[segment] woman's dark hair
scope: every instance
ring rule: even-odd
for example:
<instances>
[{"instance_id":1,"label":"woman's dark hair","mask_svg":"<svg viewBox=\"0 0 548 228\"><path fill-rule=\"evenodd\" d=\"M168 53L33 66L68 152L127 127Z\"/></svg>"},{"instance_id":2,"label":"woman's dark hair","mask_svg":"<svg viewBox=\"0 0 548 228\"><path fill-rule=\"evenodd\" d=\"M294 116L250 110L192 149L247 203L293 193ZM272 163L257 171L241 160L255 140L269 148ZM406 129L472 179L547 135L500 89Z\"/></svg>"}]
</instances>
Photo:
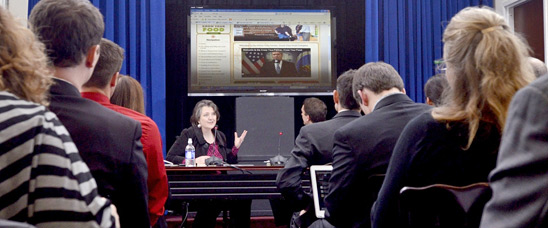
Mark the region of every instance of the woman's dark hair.
<instances>
[{"instance_id":1,"label":"woman's dark hair","mask_svg":"<svg viewBox=\"0 0 548 228\"><path fill-rule=\"evenodd\" d=\"M201 115L201 111L203 107L211 107L214 111L217 117L217 122L220 118L220 114L218 108L215 103L210 100L208 100L204 99L196 103L195 107L194 107L192 116L190 118L190 122L193 126L197 126L198 124L198 119L199 121Z\"/></svg>"}]
</instances>

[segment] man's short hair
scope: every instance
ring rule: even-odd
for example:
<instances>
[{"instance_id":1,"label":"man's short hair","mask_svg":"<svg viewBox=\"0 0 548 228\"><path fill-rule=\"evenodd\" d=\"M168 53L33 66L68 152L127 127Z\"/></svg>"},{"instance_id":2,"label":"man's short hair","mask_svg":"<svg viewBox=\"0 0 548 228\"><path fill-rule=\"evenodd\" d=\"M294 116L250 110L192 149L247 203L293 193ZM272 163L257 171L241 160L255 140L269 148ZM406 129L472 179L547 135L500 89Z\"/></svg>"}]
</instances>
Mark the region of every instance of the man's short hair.
<instances>
[{"instance_id":1,"label":"man's short hair","mask_svg":"<svg viewBox=\"0 0 548 228\"><path fill-rule=\"evenodd\" d=\"M303 103L305 113L309 116L311 121L314 123L324 121L326 120L327 111L327 107L325 103L319 99L314 97L310 97L312 98L306 98Z\"/></svg>"},{"instance_id":2,"label":"man's short hair","mask_svg":"<svg viewBox=\"0 0 548 228\"><path fill-rule=\"evenodd\" d=\"M370 62L362 66L357 70L353 79L353 91L355 99L361 102L361 98L357 92L363 90L364 88L369 90L377 94L381 93L382 91L389 90L393 88L396 88L403 92L404 84L402 79L398 72L390 65L386 63L382 62Z\"/></svg>"},{"instance_id":3,"label":"man's short hair","mask_svg":"<svg viewBox=\"0 0 548 228\"><path fill-rule=\"evenodd\" d=\"M424 90L426 97L430 99L434 104L436 106L437 106L441 105L443 96L442 96L444 91L448 86L448 82L445 75L443 74L437 74L432 77L427 81L425 85Z\"/></svg>"},{"instance_id":4,"label":"man's short hair","mask_svg":"<svg viewBox=\"0 0 548 228\"><path fill-rule=\"evenodd\" d=\"M359 109L359 105L356 100L353 96L352 87L353 78L356 71L357 70L351 69L350 69L338 77L337 82L337 87L336 89L339 95L339 103L342 108L353 110L351 109Z\"/></svg>"},{"instance_id":5,"label":"man's short hair","mask_svg":"<svg viewBox=\"0 0 548 228\"><path fill-rule=\"evenodd\" d=\"M99 44L104 32L104 26L103 17L99 10L87 0L40 0L32 10L29 19L29 24L34 32L45 45L47 50L47 54L52 64L57 67L70 67L75 66L81 63L91 47Z\"/></svg>"},{"instance_id":6,"label":"man's short hair","mask_svg":"<svg viewBox=\"0 0 548 228\"><path fill-rule=\"evenodd\" d=\"M113 42L107 39L103 38L100 43L100 56L98 60L97 64L91 77L88 82L84 83L84 87L88 87L103 88L107 86L110 82L114 74L120 71L123 62L124 56L124 50L120 46Z\"/></svg>"},{"instance_id":7,"label":"man's short hair","mask_svg":"<svg viewBox=\"0 0 548 228\"><path fill-rule=\"evenodd\" d=\"M534 73L537 78L548 73L548 70L544 62L543 62L539 59L533 57L529 57L528 60L530 63L532 67Z\"/></svg>"}]
</instances>

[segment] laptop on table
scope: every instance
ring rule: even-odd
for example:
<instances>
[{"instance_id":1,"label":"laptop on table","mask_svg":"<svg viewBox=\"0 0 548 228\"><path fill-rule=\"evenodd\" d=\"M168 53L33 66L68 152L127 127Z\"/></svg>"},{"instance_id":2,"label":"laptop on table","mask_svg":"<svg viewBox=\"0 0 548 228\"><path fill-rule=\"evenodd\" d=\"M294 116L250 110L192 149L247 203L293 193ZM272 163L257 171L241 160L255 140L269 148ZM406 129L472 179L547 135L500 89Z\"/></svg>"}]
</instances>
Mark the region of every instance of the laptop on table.
<instances>
[{"instance_id":1,"label":"laptop on table","mask_svg":"<svg viewBox=\"0 0 548 228\"><path fill-rule=\"evenodd\" d=\"M324 202L324 197L328 194L329 190L329 179L330 179L333 167L330 165L312 165L310 168L311 183L314 206L315 213L317 218L325 218L325 210L326 210Z\"/></svg>"}]
</instances>

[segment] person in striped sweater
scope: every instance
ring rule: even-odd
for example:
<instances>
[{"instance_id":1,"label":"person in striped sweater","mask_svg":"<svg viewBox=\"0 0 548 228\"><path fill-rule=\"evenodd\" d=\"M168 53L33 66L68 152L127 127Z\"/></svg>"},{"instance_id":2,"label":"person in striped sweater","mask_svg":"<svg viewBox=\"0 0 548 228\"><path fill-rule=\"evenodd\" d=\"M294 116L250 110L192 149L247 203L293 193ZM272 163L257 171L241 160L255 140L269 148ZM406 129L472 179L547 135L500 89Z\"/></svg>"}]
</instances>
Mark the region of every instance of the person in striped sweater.
<instances>
[{"instance_id":1,"label":"person in striped sweater","mask_svg":"<svg viewBox=\"0 0 548 228\"><path fill-rule=\"evenodd\" d=\"M52 82L52 72L48 70L43 44L39 42L31 31L14 20L7 10L0 7L0 219L28 223L40 227L119 227L119 221L116 209L109 200L98 195L97 185L88 167L82 160L68 132L54 113L47 110L47 92Z\"/></svg>"}]
</instances>

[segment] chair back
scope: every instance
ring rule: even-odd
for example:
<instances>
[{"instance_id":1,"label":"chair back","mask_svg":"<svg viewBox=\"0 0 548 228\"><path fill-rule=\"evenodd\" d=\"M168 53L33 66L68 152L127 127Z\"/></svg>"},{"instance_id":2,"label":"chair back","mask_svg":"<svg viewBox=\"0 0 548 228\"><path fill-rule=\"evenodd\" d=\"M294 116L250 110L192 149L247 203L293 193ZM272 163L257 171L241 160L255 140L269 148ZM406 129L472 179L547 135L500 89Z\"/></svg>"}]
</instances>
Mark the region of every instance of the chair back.
<instances>
[{"instance_id":1,"label":"chair back","mask_svg":"<svg viewBox=\"0 0 548 228\"><path fill-rule=\"evenodd\" d=\"M462 187L440 184L436 184L423 187L405 187L400 190L400 206L402 218L407 218L408 227L437 227L464 228L479 227L483 208L490 198L492 193L488 183L482 182Z\"/></svg>"}]
</instances>

